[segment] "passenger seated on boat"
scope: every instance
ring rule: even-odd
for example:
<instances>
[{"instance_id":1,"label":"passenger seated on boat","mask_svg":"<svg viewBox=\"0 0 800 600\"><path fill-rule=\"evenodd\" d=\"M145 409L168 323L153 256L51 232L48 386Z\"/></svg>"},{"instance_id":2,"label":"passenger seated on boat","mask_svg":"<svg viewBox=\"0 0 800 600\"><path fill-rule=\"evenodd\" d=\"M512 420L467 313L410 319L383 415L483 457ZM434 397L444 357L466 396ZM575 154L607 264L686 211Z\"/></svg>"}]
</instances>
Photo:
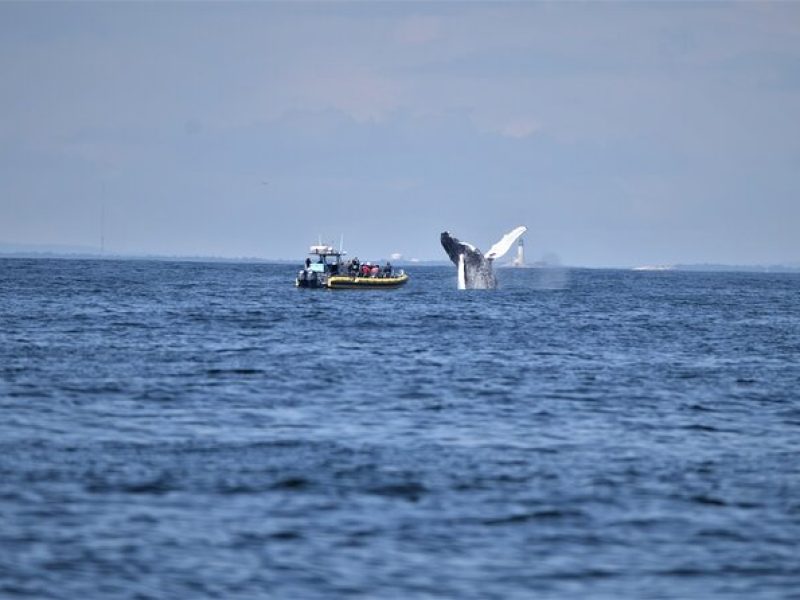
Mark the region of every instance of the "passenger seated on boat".
<instances>
[{"instance_id":1,"label":"passenger seated on boat","mask_svg":"<svg viewBox=\"0 0 800 600\"><path fill-rule=\"evenodd\" d=\"M379 265L375 264L377 265L372 266L370 274L371 274L371 277L376 277L380 274L380 269Z\"/></svg>"},{"instance_id":2,"label":"passenger seated on boat","mask_svg":"<svg viewBox=\"0 0 800 600\"><path fill-rule=\"evenodd\" d=\"M391 277L392 272L392 268L391 263L387 261L386 265L383 268L383 276L386 277Z\"/></svg>"},{"instance_id":3,"label":"passenger seated on boat","mask_svg":"<svg viewBox=\"0 0 800 600\"><path fill-rule=\"evenodd\" d=\"M366 277L370 275L371 271L371 267L370 267L369 263L366 263L361 266L361 275Z\"/></svg>"}]
</instances>

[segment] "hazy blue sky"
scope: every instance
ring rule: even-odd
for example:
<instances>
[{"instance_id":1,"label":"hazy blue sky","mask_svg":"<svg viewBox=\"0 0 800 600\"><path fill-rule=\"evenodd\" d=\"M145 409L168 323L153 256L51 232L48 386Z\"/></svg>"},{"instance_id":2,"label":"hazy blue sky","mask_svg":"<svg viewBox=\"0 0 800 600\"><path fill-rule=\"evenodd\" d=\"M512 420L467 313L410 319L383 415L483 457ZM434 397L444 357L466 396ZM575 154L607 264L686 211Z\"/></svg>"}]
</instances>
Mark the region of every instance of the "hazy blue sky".
<instances>
[{"instance_id":1,"label":"hazy blue sky","mask_svg":"<svg viewBox=\"0 0 800 600\"><path fill-rule=\"evenodd\" d=\"M684 262L766 263L800 260L800 3L408 3L398 4L336 3L123 3L0 4L0 242L99 246L102 203L108 251L299 258L318 235L339 240L365 260L401 251L407 257L446 259L438 235L445 228L485 249L513 225L526 224L528 256L557 253L564 263L589 266Z\"/></svg>"}]
</instances>

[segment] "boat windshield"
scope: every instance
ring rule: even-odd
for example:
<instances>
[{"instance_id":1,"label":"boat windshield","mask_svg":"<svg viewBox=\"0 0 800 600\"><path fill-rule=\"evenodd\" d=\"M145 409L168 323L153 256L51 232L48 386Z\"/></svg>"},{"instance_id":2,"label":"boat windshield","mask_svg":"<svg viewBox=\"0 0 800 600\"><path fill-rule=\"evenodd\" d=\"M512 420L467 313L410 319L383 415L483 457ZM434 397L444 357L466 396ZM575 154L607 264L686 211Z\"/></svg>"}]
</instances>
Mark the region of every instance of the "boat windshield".
<instances>
[{"instance_id":1,"label":"boat windshield","mask_svg":"<svg viewBox=\"0 0 800 600\"><path fill-rule=\"evenodd\" d=\"M326 266L322 263L312 263L309 268L312 272L321 273L325 271L324 267Z\"/></svg>"}]
</instances>

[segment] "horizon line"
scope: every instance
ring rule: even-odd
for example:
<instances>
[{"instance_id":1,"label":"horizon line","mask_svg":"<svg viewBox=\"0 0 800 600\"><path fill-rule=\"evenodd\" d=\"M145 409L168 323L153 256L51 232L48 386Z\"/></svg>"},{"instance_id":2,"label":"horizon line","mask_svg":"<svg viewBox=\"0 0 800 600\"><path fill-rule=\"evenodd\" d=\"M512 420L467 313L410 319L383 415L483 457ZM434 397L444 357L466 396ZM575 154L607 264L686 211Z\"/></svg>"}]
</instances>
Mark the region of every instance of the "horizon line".
<instances>
[{"instance_id":1,"label":"horizon line","mask_svg":"<svg viewBox=\"0 0 800 600\"><path fill-rule=\"evenodd\" d=\"M82 260L144 260L186 262L211 262L289 264L302 263L301 259L272 258L256 256L247 256L229 257L217 255L203 255L144 253L118 253L81 251L33 250L8 250L0 248L0 258ZM745 264L706 262L690 263L654 263L658 266L635 264L590 266L582 265L543 264L535 262L520 268L541 268L634 270L646 272L667 271L703 270L716 271L720 270L735 271L767 271L774 270L788 272L800 272L800 263L759 263ZM391 262L399 264L426 266L446 266L450 264L450 260L440 259L398 259ZM504 263L496 265L500 268L505 267Z\"/></svg>"}]
</instances>

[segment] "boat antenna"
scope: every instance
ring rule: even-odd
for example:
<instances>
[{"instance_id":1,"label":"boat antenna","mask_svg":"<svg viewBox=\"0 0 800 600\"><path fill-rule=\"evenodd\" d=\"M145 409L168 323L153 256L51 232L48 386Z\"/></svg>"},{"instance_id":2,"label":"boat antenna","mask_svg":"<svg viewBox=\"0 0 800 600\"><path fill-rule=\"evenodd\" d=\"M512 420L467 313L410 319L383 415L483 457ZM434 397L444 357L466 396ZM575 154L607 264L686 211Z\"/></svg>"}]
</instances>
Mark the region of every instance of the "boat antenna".
<instances>
[{"instance_id":1,"label":"boat antenna","mask_svg":"<svg viewBox=\"0 0 800 600\"><path fill-rule=\"evenodd\" d=\"M340 253L343 253L343 233L341 233L340 236L340 250L339 248Z\"/></svg>"}]
</instances>

